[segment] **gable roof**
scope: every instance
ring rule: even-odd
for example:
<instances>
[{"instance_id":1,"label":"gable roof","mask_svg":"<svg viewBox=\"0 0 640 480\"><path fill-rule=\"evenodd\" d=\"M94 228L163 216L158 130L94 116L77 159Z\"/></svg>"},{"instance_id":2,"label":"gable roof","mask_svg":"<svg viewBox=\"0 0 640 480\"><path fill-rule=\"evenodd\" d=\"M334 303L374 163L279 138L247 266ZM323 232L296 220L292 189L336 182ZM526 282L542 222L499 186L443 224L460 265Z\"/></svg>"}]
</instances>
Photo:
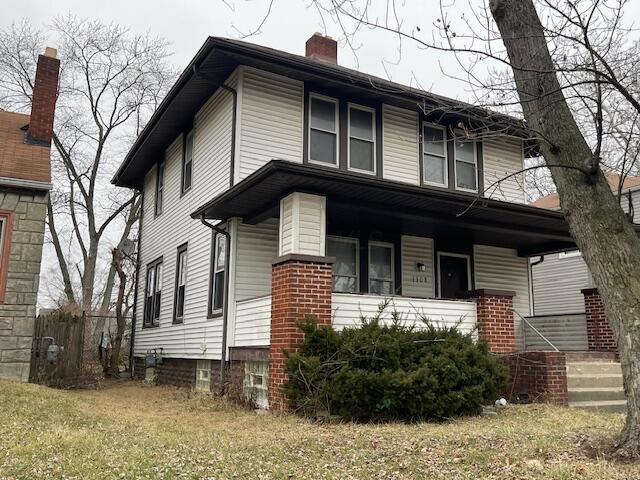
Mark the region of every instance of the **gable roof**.
<instances>
[{"instance_id":1,"label":"gable roof","mask_svg":"<svg viewBox=\"0 0 640 480\"><path fill-rule=\"evenodd\" d=\"M530 203L530 205L535 207L556 210L560 209L560 202L558 193L555 192ZM622 186L622 191L625 191L635 187L640 186L640 176L627 176L624 180ZM620 183L620 176L616 173L611 172L606 174L606 177L612 191L617 191Z\"/></svg>"},{"instance_id":2,"label":"gable roof","mask_svg":"<svg viewBox=\"0 0 640 480\"><path fill-rule=\"evenodd\" d=\"M186 127L197 112L238 65L247 65L303 81L314 82L328 88L339 88L346 95L358 95L402 107L415 109L420 105L443 116L481 123L484 127L497 129L502 132L524 138L529 138L525 123L521 119L500 113L377 77L338 65L301 56L246 42L217 37L209 37L182 73L139 136L111 181L120 186L140 188L145 174L162 156L166 148Z\"/></svg>"},{"instance_id":3,"label":"gable roof","mask_svg":"<svg viewBox=\"0 0 640 480\"><path fill-rule=\"evenodd\" d=\"M4 111L0 110L0 184L10 184L15 183L15 186L25 186L33 188L49 189L51 181L50 147L26 141L26 130L31 116L24 114ZM19 180L14 182L10 180Z\"/></svg>"}]
</instances>

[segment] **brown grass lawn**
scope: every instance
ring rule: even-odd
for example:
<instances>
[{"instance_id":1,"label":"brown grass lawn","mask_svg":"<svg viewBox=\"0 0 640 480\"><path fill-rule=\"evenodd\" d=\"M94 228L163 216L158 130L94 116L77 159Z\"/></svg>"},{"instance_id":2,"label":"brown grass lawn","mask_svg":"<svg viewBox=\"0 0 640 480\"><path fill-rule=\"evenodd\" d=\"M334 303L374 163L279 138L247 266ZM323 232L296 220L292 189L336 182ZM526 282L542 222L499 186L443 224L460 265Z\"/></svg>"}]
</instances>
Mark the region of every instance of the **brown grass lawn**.
<instances>
[{"instance_id":1,"label":"brown grass lawn","mask_svg":"<svg viewBox=\"0 0 640 480\"><path fill-rule=\"evenodd\" d=\"M238 409L212 398L174 389L146 386L130 382L108 384L96 391L57 391L39 386L0 382L0 479L7 479L113 479L235 478L240 479L300 478L319 479L427 478L440 479L640 479L640 464L619 464L588 454L584 443L609 443L622 424L623 417L544 406L509 407L496 417L469 418L442 424L320 425L292 416L260 415Z\"/></svg>"}]
</instances>

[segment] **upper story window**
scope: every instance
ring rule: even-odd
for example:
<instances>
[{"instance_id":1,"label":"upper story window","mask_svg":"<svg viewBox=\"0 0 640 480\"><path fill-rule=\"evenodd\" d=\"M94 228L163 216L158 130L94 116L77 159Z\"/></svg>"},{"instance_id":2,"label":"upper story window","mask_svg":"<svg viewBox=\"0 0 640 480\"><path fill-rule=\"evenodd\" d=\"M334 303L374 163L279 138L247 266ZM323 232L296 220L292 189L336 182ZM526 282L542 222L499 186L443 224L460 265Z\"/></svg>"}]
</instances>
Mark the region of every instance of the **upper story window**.
<instances>
[{"instance_id":1,"label":"upper story window","mask_svg":"<svg viewBox=\"0 0 640 480\"><path fill-rule=\"evenodd\" d=\"M338 151L339 147L338 136L338 101L335 99L314 94L311 94L309 100L309 161L334 166L338 166Z\"/></svg>"},{"instance_id":2,"label":"upper story window","mask_svg":"<svg viewBox=\"0 0 640 480\"><path fill-rule=\"evenodd\" d=\"M182 323L184 314L187 273L187 244L179 246L177 251L176 274L175 296L174 301L174 323Z\"/></svg>"},{"instance_id":3,"label":"upper story window","mask_svg":"<svg viewBox=\"0 0 640 480\"><path fill-rule=\"evenodd\" d=\"M376 169L375 160L375 125L376 119L375 110L370 108L357 105L350 104L348 108L349 115L348 128L348 140L349 144L348 161L348 169L368 173L375 173Z\"/></svg>"},{"instance_id":4,"label":"upper story window","mask_svg":"<svg viewBox=\"0 0 640 480\"><path fill-rule=\"evenodd\" d=\"M423 124L423 179L424 183L432 185L447 187L448 183L447 153L446 142L446 131L444 127L437 126L429 124Z\"/></svg>"},{"instance_id":5,"label":"upper story window","mask_svg":"<svg viewBox=\"0 0 640 480\"><path fill-rule=\"evenodd\" d=\"M226 236L221 234L216 234L213 244L213 252L212 277L210 283L209 315L216 313L222 309L224 302L225 269L226 265Z\"/></svg>"},{"instance_id":6,"label":"upper story window","mask_svg":"<svg viewBox=\"0 0 640 480\"><path fill-rule=\"evenodd\" d=\"M455 163L456 189L474 192L478 192L477 150L475 141L464 141L456 139L454 143Z\"/></svg>"},{"instance_id":7,"label":"upper story window","mask_svg":"<svg viewBox=\"0 0 640 480\"><path fill-rule=\"evenodd\" d=\"M193 158L194 144L194 133L192 129L190 132L186 134L184 144L182 170L182 174L181 191L183 194L187 192L191 189L192 183Z\"/></svg>"},{"instance_id":8,"label":"upper story window","mask_svg":"<svg viewBox=\"0 0 640 480\"><path fill-rule=\"evenodd\" d=\"M394 293L394 249L392 244L380 242L373 242L369 241L369 292L374 294L385 295L390 295Z\"/></svg>"},{"instance_id":9,"label":"upper story window","mask_svg":"<svg viewBox=\"0 0 640 480\"><path fill-rule=\"evenodd\" d=\"M163 269L162 258L161 258L147 265L144 312L144 326L155 326L159 325L159 319L161 302L162 282Z\"/></svg>"},{"instance_id":10,"label":"upper story window","mask_svg":"<svg viewBox=\"0 0 640 480\"><path fill-rule=\"evenodd\" d=\"M358 239L343 237L327 237L327 255L336 258L335 262L333 266L333 272L332 279L334 292L354 293L359 291L359 244Z\"/></svg>"},{"instance_id":11,"label":"upper story window","mask_svg":"<svg viewBox=\"0 0 640 480\"><path fill-rule=\"evenodd\" d=\"M155 216L159 215L162 213L164 193L164 182L165 162L163 161L157 165L156 185L155 196Z\"/></svg>"}]
</instances>

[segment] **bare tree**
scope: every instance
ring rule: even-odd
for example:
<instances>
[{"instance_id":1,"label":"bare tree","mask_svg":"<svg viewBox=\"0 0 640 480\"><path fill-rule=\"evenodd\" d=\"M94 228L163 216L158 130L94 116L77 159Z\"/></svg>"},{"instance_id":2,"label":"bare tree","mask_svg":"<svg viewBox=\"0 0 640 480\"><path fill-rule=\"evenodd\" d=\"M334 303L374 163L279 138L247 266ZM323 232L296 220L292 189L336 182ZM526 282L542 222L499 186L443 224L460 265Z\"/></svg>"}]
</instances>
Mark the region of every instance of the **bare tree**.
<instances>
[{"instance_id":1,"label":"bare tree","mask_svg":"<svg viewBox=\"0 0 640 480\"><path fill-rule=\"evenodd\" d=\"M134 35L127 28L69 16L57 18L47 31L34 29L26 20L0 32L0 105L17 110L29 111L37 55L43 50L46 36L58 49L62 63L53 142L54 149L53 164L54 190L49 200L47 222L49 238L54 248L67 303L78 304L86 311L98 309L106 311L111 307L117 269L109 259L108 244L117 245L130 236L138 219L141 203L139 193L111 188L109 181L117 165L172 82L174 74L167 61L169 55L167 41L147 35Z\"/></svg>"},{"instance_id":2,"label":"bare tree","mask_svg":"<svg viewBox=\"0 0 640 480\"><path fill-rule=\"evenodd\" d=\"M447 52L454 56L464 74L458 78L473 87L474 104L522 115L544 159L525 168L526 173L546 167L559 194L561 207L577 245L582 252L601 295L620 351L627 405L626 423L616 446L616 454L625 457L640 457L640 276L640 240L607 181L605 173L613 170L620 174L619 196L625 175L638 172L640 93L637 60L640 49L636 33L624 23L625 0L488 0L467 7L463 14L455 14L451 3L442 5L431 28L416 24L415 18L403 17L404 2L389 0L377 6L365 0L313 0L312 5L325 22L333 22L341 28L343 42L356 54L356 36L367 28L394 36L398 43L413 42L422 48ZM479 136L487 133L486 125L477 125L466 134Z\"/></svg>"}]
</instances>

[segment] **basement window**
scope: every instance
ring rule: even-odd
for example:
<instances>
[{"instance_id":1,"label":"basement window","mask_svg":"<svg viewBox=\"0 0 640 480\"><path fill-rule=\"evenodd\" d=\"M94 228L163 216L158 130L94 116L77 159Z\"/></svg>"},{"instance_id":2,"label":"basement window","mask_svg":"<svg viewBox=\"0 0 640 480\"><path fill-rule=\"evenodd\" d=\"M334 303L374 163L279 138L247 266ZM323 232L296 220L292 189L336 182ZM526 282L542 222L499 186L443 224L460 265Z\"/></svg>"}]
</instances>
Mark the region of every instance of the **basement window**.
<instances>
[{"instance_id":1,"label":"basement window","mask_svg":"<svg viewBox=\"0 0 640 480\"><path fill-rule=\"evenodd\" d=\"M243 387L245 398L259 408L264 409L268 408L268 362L249 361L245 363L245 377Z\"/></svg>"},{"instance_id":2,"label":"basement window","mask_svg":"<svg viewBox=\"0 0 640 480\"><path fill-rule=\"evenodd\" d=\"M211 392L211 360L197 360L196 376L196 380L195 389L202 392Z\"/></svg>"}]
</instances>

